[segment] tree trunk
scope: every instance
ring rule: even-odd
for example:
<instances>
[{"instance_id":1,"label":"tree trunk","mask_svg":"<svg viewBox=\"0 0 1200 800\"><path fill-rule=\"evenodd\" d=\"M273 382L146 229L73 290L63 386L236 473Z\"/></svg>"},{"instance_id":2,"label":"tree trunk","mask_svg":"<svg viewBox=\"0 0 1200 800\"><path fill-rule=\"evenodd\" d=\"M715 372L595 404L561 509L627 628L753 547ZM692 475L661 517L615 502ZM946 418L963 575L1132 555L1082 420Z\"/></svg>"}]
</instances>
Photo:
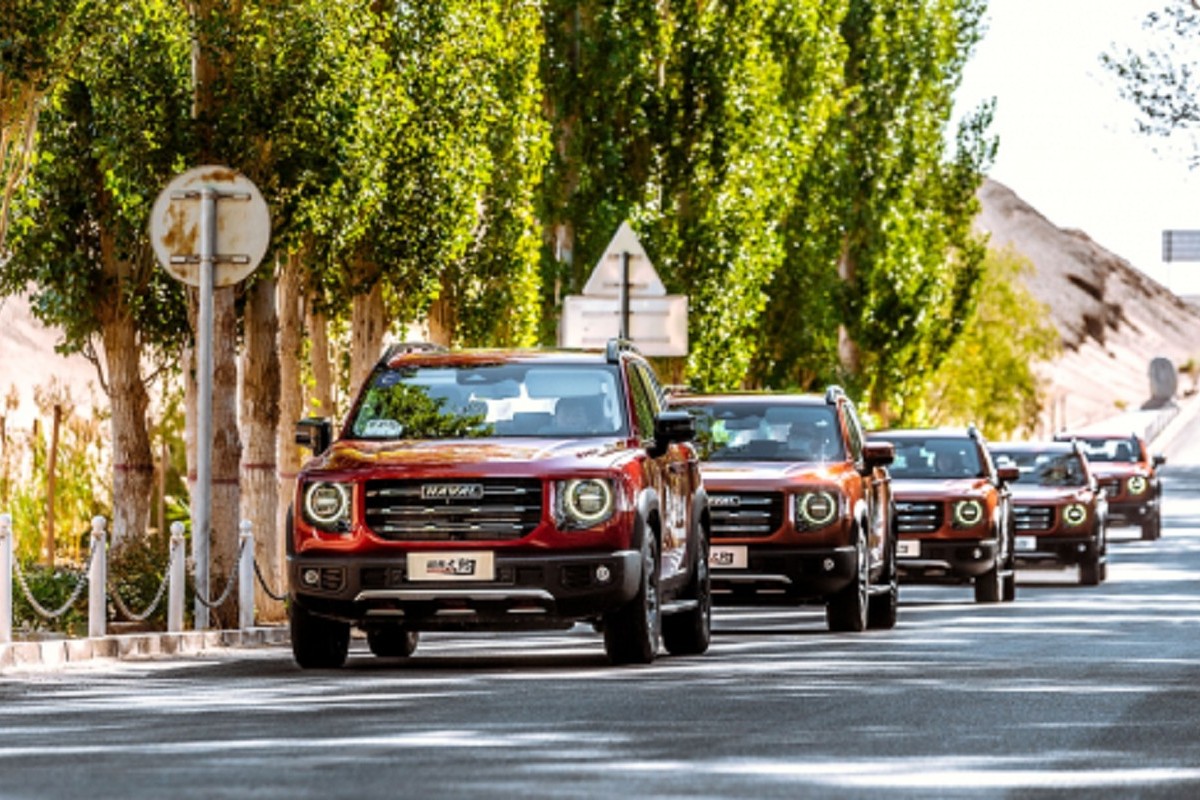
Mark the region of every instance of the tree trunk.
<instances>
[{"instance_id":1,"label":"tree trunk","mask_svg":"<svg viewBox=\"0 0 1200 800\"><path fill-rule=\"evenodd\" d=\"M239 469L241 453L237 408L237 319L233 287L214 290L212 413L212 485L210 553L212 558L210 569L211 589L214 596L220 596L230 579L236 579L239 538L239 518L240 500ZM236 591L230 595L230 600L214 611L214 622L223 627L236 627L238 616Z\"/></svg>"},{"instance_id":2,"label":"tree trunk","mask_svg":"<svg viewBox=\"0 0 1200 800\"><path fill-rule=\"evenodd\" d=\"M453 283L449 271L444 271L440 281L441 285L439 296L431 305L428 315L428 328L431 343L437 344L447 347L452 346L457 330L456 302Z\"/></svg>"},{"instance_id":3,"label":"tree trunk","mask_svg":"<svg viewBox=\"0 0 1200 800\"><path fill-rule=\"evenodd\" d=\"M352 303L351 370L350 381L351 391L356 392L378 360L381 353L386 327L384 315L383 288L381 282L376 282L369 293L354 296Z\"/></svg>"},{"instance_id":4,"label":"tree trunk","mask_svg":"<svg viewBox=\"0 0 1200 800\"><path fill-rule=\"evenodd\" d=\"M112 417L111 421L113 464L113 516L110 543L115 547L126 541L144 536L148 527L154 476L153 458L146 420L149 398L140 373L140 349L133 319L123 315L103 323L101 333L108 376L108 388Z\"/></svg>"},{"instance_id":5,"label":"tree trunk","mask_svg":"<svg viewBox=\"0 0 1200 800\"><path fill-rule=\"evenodd\" d=\"M280 386L278 432L276 438L276 455L278 474L276 525L277 532L275 562L279 567L279 572L268 578L274 592L279 593L285 588L286 540L287 517L295 491L296 477L301 465L300 449L294 443L295 424L305 415L302 392L301 361L302 340L301 311L302 296L299 275L299 257L292 254L281 272L278 289Z\"/></svg>"},{"instance_id":6,"label":"tree trunk","mask_svg":"<svg viewBox=\"0 0 1200 800\"><path fill-rule=\"evenodd\" d=\"M333 396L333 380L331 368L331 359L328 332L328 321L324 312L314 310L310 302L307 324L311 345L311 366L315 384L311 401L304 410L304 415L331 417L337 417Z\"/></svg>"},{"instance_id":7,"label":"tree trunk","mask_svg":"<svg viewBox=\"0 0 1200 800\"><path fill-rule=\"evenodd\" d=\"M276 438L279 420L280 367L275 338L277 316L275 304L276 284L274 279L258 281L250 291L245 309L245 339L242 357L242 426L246 442L241 465L241 518L250 522L255 544L254 556L264 578L269 578L271 587L280 587L282 571L277 543L279 532L276 526L277 493L276 472ZM271 599L256 581L255 594L256 617L264 620L279 621L285 619L285 610L281 603Z\"/></svg>"},{"instance_id":8,"label":"tree trunk","mask_svg":"<svg viewBox=\"0 0 1200 800\"><path fill-rule=\"evenodd\" d=\"M861 358L859 349L848 327L844 323L838 325L838 354L841 367L844 373L855 378L861 373ZM844 240L838 262L838 275L840 280L848 286L853 286L856 279L856 265L850 250L849 242Z\"/></svg>"}]
</instances>

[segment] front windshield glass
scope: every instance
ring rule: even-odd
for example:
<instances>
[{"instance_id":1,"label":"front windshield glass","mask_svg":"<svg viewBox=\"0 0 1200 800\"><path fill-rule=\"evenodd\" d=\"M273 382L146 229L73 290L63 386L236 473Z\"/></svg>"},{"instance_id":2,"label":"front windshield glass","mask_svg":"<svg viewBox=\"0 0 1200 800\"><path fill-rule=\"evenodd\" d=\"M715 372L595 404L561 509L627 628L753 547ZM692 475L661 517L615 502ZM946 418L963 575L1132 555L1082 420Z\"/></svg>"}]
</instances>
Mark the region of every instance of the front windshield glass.
<instances>
[{"instance_id":1,"label":"front windshield glass","mask_svg":"<svg viewBox=\"0 0 1200 800\"><path fill-rule=\"evenodd\" d=\"M836 415L832 407L788 405L763 401L751 403L743 402L691 405L686 408L697 420L697 443L703 461L743 461L820 462L843 460L845 456Z\"/></svg>"},{"instance_id":2,"label":"front windshield glass","mask_svg":"<svg viewBox=\"0 0 1200 800\"><path fill-rule=\"evenodd\" d=\"M1092 439L1082 438L1078 440L1084 445L1088 459L1093 462L1133 462L1138 461L1139 447L1135 438L1131 437L1127 439Z\"/></svg>"},{"instance_id":3,"label":"front windshield glass","mask_svg":"<svg viewBox=\"0 0 1200 800\"><path fill-rule=\"evenodd\" d=\"M618 374L614 365L474 364L449 366L383 369L373 374L368 389L354 413L350 425L351 436L362 439L439 439L489 437L581 437L621 435L627 432L618 391Z\"/></svg>"},{"instance_id":4,"label":"front windshield glass","mask_svg":"<svg viewBox=\"0 0 1200 800\"><path fill-rule=\"evenodd\" d=\"M993 449L993 456L998 466L1015 466L1021 472L1017 482L1049 487L1078 487L1086 485L1085 471L1080 457L1076 453L1022 451L1018 452Z\"/></svg>"},{"instance_id":5,"label":"front windshield glass","mask_svg":"<svg viewBox=\"0 0 1200 800\"><path fill-rule=\"evenodd\" d=\"M945 479L981 477L984 471L979 458L978 448L974 440L969 438L930 437L926 438L897 438L892 440L895 446L895 459L888 469L892 477L906 479ZM879 437L886 439L886 432Z\"/></svg>"}]
</instances>

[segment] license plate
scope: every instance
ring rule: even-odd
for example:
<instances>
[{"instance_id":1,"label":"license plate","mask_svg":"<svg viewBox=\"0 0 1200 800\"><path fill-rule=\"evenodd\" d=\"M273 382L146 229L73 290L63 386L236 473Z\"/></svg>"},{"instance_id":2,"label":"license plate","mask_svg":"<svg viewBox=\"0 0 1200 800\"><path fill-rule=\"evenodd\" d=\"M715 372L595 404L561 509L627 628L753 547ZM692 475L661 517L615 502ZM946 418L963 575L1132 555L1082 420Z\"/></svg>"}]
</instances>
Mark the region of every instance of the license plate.
<instances>
[{"instance_id":1,"label":"license plate","mask_svg":"<svg viewBox=\"0 0 1200 800\"><path fill-rule=\"evenodd\" d=\"M1037 550L1037 539L1033 536L1017 536L1015 539L1015 550L1021 552L1030 552Z\"/></svg>"},{"instance_id":2,"label":"license plate","mask_svg":"<svg viewBox=\"0 0 1200 800\"><path fill-rule=\"evenodd\" d=\"M720 547L712 547L710 551L709 562L710 567L716 569L734 569L738 568L745 569L748 565L748 552L746 546L724 546Z\"/></svg>"},{"instance_id":3,"label":"license plate","mask_svg":"<svg viewBox=\"0 0 1200 800\"><path fill-rule=\"evenodd\" d=\"M491 551L464 551L449 553L408 553L407 558L408 579L414 581L492 581L495 577L494 555Z\"/></svg>"},{"instance_id":4,"label":"license plate","mask_svg":"<svg viewBox=\"0 0 1200 800\"><path fill-rule=\"evenodd\" d=\"M916 540L897 540L897 556L901 557L916 558L920 556L920 542Z\"/></svg>"}]
</instances>

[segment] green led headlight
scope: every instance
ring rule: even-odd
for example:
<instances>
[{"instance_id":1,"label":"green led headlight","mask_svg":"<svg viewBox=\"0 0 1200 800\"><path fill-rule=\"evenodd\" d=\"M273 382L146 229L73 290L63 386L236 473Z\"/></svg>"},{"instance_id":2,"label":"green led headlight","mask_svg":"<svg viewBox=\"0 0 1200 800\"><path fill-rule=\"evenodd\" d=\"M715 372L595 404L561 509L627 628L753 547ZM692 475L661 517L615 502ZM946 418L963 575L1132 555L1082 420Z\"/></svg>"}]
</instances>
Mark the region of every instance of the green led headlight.
<instances>
[{"instance_id":1,"label":"green led headlight","mask_svg":"<svg viewBox=\"0 0 1200 800\"><path fill-rule=\"evenodd\" d=\"M611 482L604 479L586 478L556 482L556 522L561 529L584 529L593 527L606 521L612 516L615 509L615 493Z\"/></svg>"},{"instance_id":2,"label":"green led headlight","mask_svg":"<svg viewBox=\"0 0 1200 800\"><path fill-rule=\"evenodd\" d=\"M1129 493L1133 495L1138 495L1144 493L1148 487L1148 481L1142 476L1136 475L1129 478L1127 482L1127 488Z\"/></svg>"},{"instance_id":3,"label":"green led headlight","mask_svg":"<svg viewBox=\"0 0 1200 800\"><path fill-rule=\"evenodd\" d=\"M830 524L837 516L839 508L838 498L834 493L827 491L802 492L795 496L795 506L796 518L803 528L812 529L823 527Z\"/></svg>"},{"instance_id":4,"label":"green led headlight","mask_svg":"<svg viewBox=\"0 0 1200 800\"><path fill-rule=\"evenodd\" d=\"M1065 507L1063 511L1063 518L1067 525L1072 526L1077 526L1083 524L1086 520L1088 516L1086 506L1076 503Z\"/></svg>"},{"instance_id":5,"label":"green led headlight","mask_svg":"<svg viewBox=\"0 0 1200 800\"><path fill-rule=\"evenodd\" d=\"M983 519L983 505L977 500L971 499L956 502L953 507L953 521L956 528L969 528L978 525Z\"/></svg>"}]
</instances>

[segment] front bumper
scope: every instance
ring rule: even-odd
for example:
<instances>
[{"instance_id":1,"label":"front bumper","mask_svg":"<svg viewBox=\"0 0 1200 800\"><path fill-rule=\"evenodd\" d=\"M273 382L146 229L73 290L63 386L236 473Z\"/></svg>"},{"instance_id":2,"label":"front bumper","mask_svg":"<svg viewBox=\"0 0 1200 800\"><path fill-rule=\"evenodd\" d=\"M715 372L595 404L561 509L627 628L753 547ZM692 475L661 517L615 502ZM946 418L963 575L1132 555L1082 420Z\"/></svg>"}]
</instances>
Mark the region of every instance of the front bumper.
<instances>
[{"instance_id":1,"label":"front bumper","mask_svg":"<svg viewBox=\"0 0 1200 800\"><path fill-rule=\"evenodd\" d=\"M1109 500L1107 521L1110 526L1138 526L1151 519L1158 513L1158 501L1156 497L1149 497L1142 500L1127 502L1115 502Z\"/></svg>"},{"instance_id":2,"label":"front bumper","mask_svg":"<svg viewBox=\"0 0 1200 800\"><path fill-rule=\"evenodd\" d=\"M405 557L372 558L304 555L289 557L289 584L293 602L298 602L312 613L350 622L367 629L373 625L399 624L413 630L519 630L568 628L579 620L593 619L630 603L640 587L642 556L637 550L563 555L496 555L493 581L410 580Z\"/></svg>"},{"instance_id":3,"label":"front bumper","mask_svg":"<svg viewBox=\"0 0 1200 800\"><path fill-rule=\"evenodd\" d=\"M1016 539L1015 560L1018 565L1023 566L1050 563L1073 565L1093 561L1100 555L1100 545L1094 535L1042 536L1019 534Z\"/></svg>"},{"instance_id":4,"label":"front bumper","mask_svg":"<svg viewBox=\"0 0 1200 800\"><path fill-rule=\"evenodd\" d=\"M851 546L821 549L762 547L747 545L747 567L734 569L715 567L709 571L714 601L721 604L753 603L776 598L792 601L807 599L822 599L849 585L857 576L857 550Z\"/></svg>"},{"instance_id":5,"label":"front bumper","mask_svg":"<svg viewBox=\"0 0 1200 800\"><path fill-rule=\"evenodd\" d=\"M996 539L966 540L909 539L906 543L919 542L919 554L910 556L902 553L898 556L897 563L900 577L919 582L960 581L976 577L989 571L995 565L999 549L999 543Z\"/></svg>"}]
</instances>

